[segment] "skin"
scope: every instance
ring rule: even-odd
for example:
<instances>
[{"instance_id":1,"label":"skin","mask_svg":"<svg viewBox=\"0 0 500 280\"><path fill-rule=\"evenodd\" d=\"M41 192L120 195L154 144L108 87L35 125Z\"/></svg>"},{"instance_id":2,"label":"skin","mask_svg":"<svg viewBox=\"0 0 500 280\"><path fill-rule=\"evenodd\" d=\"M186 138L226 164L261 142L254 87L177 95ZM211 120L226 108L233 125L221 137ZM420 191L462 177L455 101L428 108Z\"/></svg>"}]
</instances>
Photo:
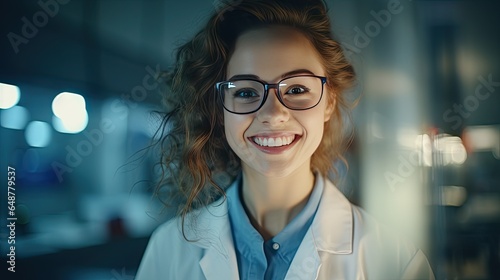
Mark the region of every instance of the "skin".
<instances>
[{"instance_id":1,"label":"skin","mask_svg":"<svg viewBox=\"0 0 500 280\"><path fill-rule=\"evenodd\" d=\"M243 203L255 228L259 231L266 241L277 234L304 208L314 185L314 174L311 168L311 157L321 142L325 122L329 120L332 113L332 107L327 101L328 92L325 85L322 101L315 107L304 111L290 110L282 105L277 98L274 89L270 90L268 98L260 110L252 114L238 115L224 111L224 122L226 138L231 148L241 158L243 175ZM236 75L254 75L268 83L277 83L285 73L305 69L320 77L325 75L320 56L304 34L290 27L274 26L249 31L241 35L236 42L235 49L228 63L227 70L227 80ZM252 136L279 136L281 135L295 135L296 141L287 149L278 153L265 153L252 141Z\"/></svg>"}]
</instances>

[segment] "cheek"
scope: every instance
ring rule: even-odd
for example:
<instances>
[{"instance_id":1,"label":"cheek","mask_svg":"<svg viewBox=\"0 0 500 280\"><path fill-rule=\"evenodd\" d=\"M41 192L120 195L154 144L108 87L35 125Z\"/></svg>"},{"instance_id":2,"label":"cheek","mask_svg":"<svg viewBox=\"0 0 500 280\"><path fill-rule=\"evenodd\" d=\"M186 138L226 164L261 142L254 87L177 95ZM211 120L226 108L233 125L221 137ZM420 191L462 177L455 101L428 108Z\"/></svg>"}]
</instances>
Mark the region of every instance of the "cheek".
<instances>
[{"instance_id":1,"label":"cheek","mask_svg":"<svg viewBox=\"0 0 500 280\"><path fill-rule=\"evenodd\" d=\"M238 115L232 114L225 112L224 115L224 126L226 137L226 139L231 146L235 142L243 141L244 134L249 125L251 121L244 115Z\"/></svg>"},{"instance_id":2,"label":"cheek","mask_svg":"<svg viewBox=\"0 0 500 280\"><path fill-rule=\"evenodd\" d=\"M320 143L323 136L325 121L324 123L325 112L324 108L320 107L305 111L301 113L307 113L297 118L303 126L308 136L315 145Z\"/></svg>"}]
</instances>

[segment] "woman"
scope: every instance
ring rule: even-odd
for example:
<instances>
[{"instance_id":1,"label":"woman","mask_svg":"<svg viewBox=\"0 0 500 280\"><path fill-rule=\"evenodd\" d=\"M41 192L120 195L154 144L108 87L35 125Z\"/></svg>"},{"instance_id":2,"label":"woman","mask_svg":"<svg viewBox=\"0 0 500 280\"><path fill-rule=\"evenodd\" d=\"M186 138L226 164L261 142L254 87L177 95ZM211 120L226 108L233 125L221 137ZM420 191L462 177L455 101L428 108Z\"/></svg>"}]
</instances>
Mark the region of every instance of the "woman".
<instances>
[{"instance_id":1,"label":"woman","mask_svg":"<svg viewBox=\"0 0 500 280\"><path fill-rule=\"evenodd\" d=\"M162 137L164 176L163 186L176 186L174 198L183 202L179 216L159 227L152 236L138 272L137 279L405 279L433 279L432 272L423 253L412 246L392 238L362 210L350 204L327 177L334 160L341 159L343 144L342 112L347 108L343 91L351 86L355 77L353 69L344 56L339 43L333 40L326 8L321 0L291 1L239 0L229 4L212 17L203 30L179 49L174 70L167 75L168 92L165 97L169 110L165 117ZM230 176L232 182L226 190L221 182L222 175Z\"/></svg>"}]
</instances>

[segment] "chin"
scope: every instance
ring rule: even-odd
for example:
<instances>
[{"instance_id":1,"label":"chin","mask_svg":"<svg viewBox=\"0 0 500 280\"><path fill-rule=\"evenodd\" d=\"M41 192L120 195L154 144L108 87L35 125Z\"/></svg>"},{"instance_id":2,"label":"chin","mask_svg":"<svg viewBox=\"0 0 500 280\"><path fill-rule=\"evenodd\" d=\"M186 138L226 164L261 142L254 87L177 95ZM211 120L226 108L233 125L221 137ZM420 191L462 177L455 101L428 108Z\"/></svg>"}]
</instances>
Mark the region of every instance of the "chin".
<instances>
[{"instance_id":1,"label":"chin","mask_svg":"<svg viewBox=\"0 0 500 280\"><path fill-rule=\"evenodd\" d=\"M288 163L287 166L268 164L266 165L262 164L264 165L254 166L250 166L250 167L248 171L252 172L256 172L262 176L270 178L281 178L286 177L292 174L293 174L296 169L297 168L292 168Z\"/></svg>"}]
</instances>

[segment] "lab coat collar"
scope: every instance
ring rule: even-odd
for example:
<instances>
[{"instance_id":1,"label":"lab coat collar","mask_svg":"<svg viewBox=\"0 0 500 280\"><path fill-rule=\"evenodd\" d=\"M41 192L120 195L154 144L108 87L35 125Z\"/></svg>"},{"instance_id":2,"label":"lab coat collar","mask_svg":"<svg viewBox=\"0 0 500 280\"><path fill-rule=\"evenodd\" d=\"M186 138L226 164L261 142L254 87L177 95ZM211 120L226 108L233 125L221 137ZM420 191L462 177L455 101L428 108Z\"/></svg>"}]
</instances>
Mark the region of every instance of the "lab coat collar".
<instances>
[{"instance_id":1,"label":"lab coat collar","mask_svg":"<svg viewBox=\"0 0 500 280\"><path fill-rule=\"evenodd\" d=\"M317 180L321 180L324 185L323 195L311 227L306 234L293 260L286 278L292 280L295 276L299 279L316 279L321 265L321 261L318 251L322 251L333 254L352 254L353 218L351 204L339 190L327 179L317 176ZM195 219L196 229L187 231L187 237L195 241L196 245L206 249L204 254L199 263L207 280L218 279L239 279L238 273L237 262L228 214L228 203L224 197L193 215ZM229 187L235 187L236 181Z\"/></svg>"}]
</instances>

